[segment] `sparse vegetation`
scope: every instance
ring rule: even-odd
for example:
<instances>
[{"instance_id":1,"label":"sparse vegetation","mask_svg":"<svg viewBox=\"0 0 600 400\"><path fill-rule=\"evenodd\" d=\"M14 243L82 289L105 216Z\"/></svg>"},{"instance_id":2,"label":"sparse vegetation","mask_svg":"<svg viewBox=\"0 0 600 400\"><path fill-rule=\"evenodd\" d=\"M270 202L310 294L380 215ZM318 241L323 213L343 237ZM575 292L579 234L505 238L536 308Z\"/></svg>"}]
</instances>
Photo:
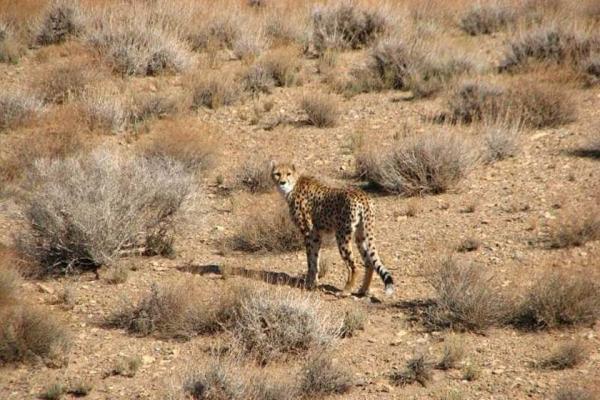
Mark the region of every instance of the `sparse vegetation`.
<instances>
[{"instance_id":1,"label":"sparse vegetation","mask_svg":"<svg viewBox=\"0 0 600 400\"><path fill-rule=\"evenodd\" d=\"M35 38L36 43L40 45L47 45L59 43L64 41L70 36L76 34L82 30L82 15L80 10L74 3L62 0L53 0L44 15Z\"/></svg>"},{"instance_id":2,"label":"sparse vegetation","mask_svg":"<svg viewBox=\"0 0 600 400\"><path fill-rule=\"evenodd\" d=\"M584 325L593 323L600 314L600 293L597 283L581 275L571 275L555 272L551 272L539 277L525 294L525 296L518 305L512 317L513 324L524 329L543 329L556 328L565 326Z\"/></svg>"},{"instance_id":3,"label":"sparse vegetation","mask_svg":"<svg viewBox=\"0 0 600 400\"><path fill-rule=\"evenodd\" d=\"M16 300L18 296L18 289L21 283L21 277L15 268L11 265L9 265L10 261L8 258L0 260L0 307L1 307L13 304Z\"/></svg>"},{"instance_id":4,"label":"sparse vegetation","mask_svg":"<svg viewBox=\"0 0 600 400\"><path fill-rule=\"evenodd\" d=\"M115 266L110 268L107 272L106 281L110 284L121 284L127 281L129 275L129 271L126 267L122 266Z\"/></svg>"},{"instance_id":5,"label":"sparse vegetation","mask_svg":"<svg viewBox=\"0 0 600 400\"><path fill-rule=\"evenodd\" d=\"M522 124L518 121L515 122L507 120L490 123L485 123L483 135L486 151L485 159L489 163L503 160L511 157L515 157L520 151L522 135Z\"/></svg>"},{"instance_id":6,"label":"sparse vegetation","mask_svg":"<svg viewBox=\"0 0 600 400\"><path fill-rule=\"evenodd\" d=\"M158 134L152 138L144 149L144 152L148 157L167 160L172 159L181 163L185 170L193 174L197 174L208 170L215 165L217 156L217 145L214 136L216 129L209 125L195 126L191 127L192 121L184 120L179 122L168 120L161 123L156 129Z\"/></svg>"},{"instance_id":7,"label":"sparse vegetation","mask_svg":"<svg viewBox=\"0 0 600 400\"><path fill-rule=\"evenodd\" d=\"M339 2L338 4L326 7L318 7L312 10L312 41L315 49L319 54L330 48L345 48L356 49L367 46L372 43L385 32L388 26L385 16L375 9L359 8L356 4Z\"/></svg>"},{"instance_id":8,"label":"sparse vegetation","mask_svg":"<svg viewBox=\"0 0 600 400\"><path fill-rule=\"evenodd\" d=\"M516 18L515 12L507 5L503 5L493 2L490 4L478 4L473 6L460 20L459 25L462 30L471 35L491 34L505 28L509 25L515 22Z\"/></svg>"},{"instance_id":9,"label":"sparse vegetation","mask_svg":"<svg viewBox=\"0 0 600 400\"><path fill-rule=\"evenodd\" d=\"M472 362L467 362L464 366L462 370L462 378L465 380L470 382L476 380L480 377L481 373L481 369L480 368L476 363Z\"/></svg>"},{"instance_id":10,"label":"sparse vegetation","mask_svg":"<svg viewBox=\"0 0 600 400\"><path fill-rule=\"evenodd\" d=\"M391 150L382 154L381 149L375 151L368 148L359 148L356 156L357 176L366 180L375 187L385 192L409 196L442 193L454 188L468 173L474 165L478 156L473 144L466 139L459 136L446 133L428 133L422 135L405 138L401 141L396 142Z\"/></svg>"},{"instance_id":11,"label":"sparse vegetation","mask_svg":"<svg viewBox=\"0 0 600 400\"><path fill-rule=\"evenodd\" d=\"M39 396L40 399L47 400L60 400L66 392L66 388L62 385L58 383L54 383L44 390Z\"/></svg>"},{"instance_id":12,"label":"sparse vegetation","mask_svg":"<svg viewBox=\"0 0 600 400\"><path fill-rule=\"evenodd\" d=\"M301 102L301 109L307 114L309 123L317 127L323 128L326 127L333 127L337 122L339 114L339 108L336 99L331 96L322 94L313 94L309 95L305 95Z\"/></svg>"},{"instance_id":13,"label":"sparse vegetation","mask_svg":"<svg viewBox=\"0 0 600 400\"><path fill-rule=\"evenodd\" d=\"M469 252L476 251L481 246L481 242L477 239L471 238L467 238L460 242L456 248L457 252Z\"/></svg>"},{"instance_id":14,"label":"sparse vegetation","mask_svg":"<svg viewBox=\"0 0 600 400\"><path fill-rule=\"evenodd\" d=\"M21 251L41 266L40 273L69 272L75 268L94 269L118 257L123 250L145 247L143 252L152 253L155 249L147 247L161 238L168 238L176 214L193 187L191 181L179 163L169 160L134 157L128 157L105 150L96 150L87 155L59 160L39 160L34 163L26 189L28 193L23 219L31 229L20 237Z\"/></svg>"},{"instance_id":15,"label":"sparse vegetation","mask_svg":"<svg viewBox=\"0 0 600 400\"><path fill-rule=\"evenodd\" d=\"M135 98L129 114L129 120L133 125L142 123L155 118L162 119L177 113L177 99L160 94L151 94L149 95L142 95Z\"/></svg>"},{"instance_id":16,"label":"sparse vegetation","mask_svg":"<svg viewBox=\"0 0 600 400\"><path fill-rule=\"evenodd\" d=\"M573 121L575 117L575 110L571 98L554 86L544 86L525 80L518 80L506 87L484 83L468 82L462 83L449 98L449 113L440 115L438 119L445 121L467 123L484 120L497 121L505 118L520 121L525 125L536 128L553 127L559 126Z\"/></svg>"},{"instance_id":17,"label":"sparse vegetation","mask_svg":"<svg viewBox=\"0 0 600 400\"><path fill-rule=\"evenodd\" d=\"M30 121L42 111L42 105L41 101L31 94L20 88L12 87L6 87L0 94L0 132L20 126Z\"/></svg>"},{"instance_id":18,"label":"sparse vegetation","mask_svg":"<svg viewBox=\"0 0 600 400\"><path fill-rule=\"evenodd\" d=\"M130 112L122 95L109 87L96 87L83 92L80 106L82 115L91 130L102 130L115 133L118 133L124 130L130 118Z\"/></svg>"},{"instance_id":19,"label":"sparse vegetation","mask_svg":"<svg viewBox=\"0 0 600 400\"><path fill-rule=\"evenodd\" d=\"M115 364L114 368L107 374L109 376L113 375L117 375L127 377L134 377L138 371L142 364L142 359L138 356L133 356L131 357L123 357L119 358Z\"/></svg>"},{"instance_id":20,"label":"sparse vegetation","mask_svg":"<svg viewBox=\"0 0 600 400\"><path fill-rule=\"evenodd\" d=\"M587 355L587 348L579 341L572 341L561 344L551 354L536 364L541 368L544 369L560 370L574 367L584 361Z\"/></svg>"},{"instance_id":21,"label":"sparse vegetation","mask_svg":"<svg viewBox=\"0 0 600 400\"><path fill-rule=\"evenodd\" d=\"M579 388L578 387L562 386L556 392L553 398L555 400L593 400L596 398L595 394L585 389Z\"/></svg>"},{"instance_id":22,"label":"sparse vegetation","mask_svg":"<svg viewBox=\"0 0 600 400\"><path fill-rule=\"evenodd\" d=\"M453 328L473 330L478 331L494 325L501 325L507 321L510 303L505 296L493 283L492 276L480 266L471 264L462 264L453 259L445 259L435 267L429 279L436 292L436 303L427 310L426 317L426 323L437 328Z\"/></svg>"},{"instance_id":23,"label":"sparse vegetation","mask_svg":"<svg viewBox=\"0 0 600 400\"><path fill-rule=\"evenodd\" d=\"M397 385L404 386L416 383L426 386L431 378L431 366L429 362L422 353L411 358L406 364L405 368L401 371L393 373L391 377L392 382Z\"/></svg>"},{"instance_id":24,"label":"sparse vegetation","mask_svg":"<svg viewBox=\"0 0 600 400\"><path fill-rule=\"evenodd\" d=\"M23 304L0 308L0 319L2 323L0 327L0 364L27 361L31 361L38 357L49 362L60 365L69 348L69 338L63 324L52 314L47 311Z\"/></svg>"},{"instance_id":25,"label":"sparse vegetation","mask_svg":"<svg viewBox=\"0 0 600 400\"><path fill-rule=\"evenodd\" d=\"M249 215L230 239L228 244L231 249L246 252L259 252L263 251L272 252L281 252L296 251L304 248L304 244L301 234L290 218L288 211L281 207L274 206L274 204L270 207L278 207L273 209L269 209L265 212L259 211Z\"/></svg>"},{"instance_id":26,"label":"sparse vegetation","mask_svg":"<svg viewBox=\"0 0 600 400\"><path fill-rule=\"evenodd\" d=\"M66 393L78 398L79 397L84 397L86 396L92 391L93 387L90 382L82 381L78 381L73 384L72 383L66 391Z\"/></svg>"},{"instance_id":27,"label":"sparse vegetation","mask_svg":"<svg viewBox=\"0 0 600 400\"><path fill-rule=\"evenodd\" d=\"M268 160L260 158L252 158L245 161L238 170L235 178L236 180L235 185L236 187L245 189L252 193L265 193L273 190L274 184L271 177L271 168Z\"/></svg>"},{"instance_id":28,"label":"sparse vegetation","mask_svg":"<svg viewBox=\"0 0 600 400\"><path fill-rule=\"evenodd\" d=\"M82 94L86 85L91 78L86 70L84 65L76 64L62 64L53 68L49 71L34 78L33 85L34 89L39 95L44 102L50 103L61 104L76 98Z\"/></svg>"},{"instance_id":29,"label":"sparse vegetation","mask_svg":"<svg viewBox=\"0 0 600 400\"><path fill-rule=\"evenodd\" d=\"M353 381L352 377L348 371L337 365L332 362L330 354L324 353L312 357L304 367L303 375L301 379L300 388L301 393L307 398L313 398L327 395L338 394L343 394L349 392L353 385Z\"/></svg>"},{"instance_id":30,"label":"sparse vegetation","mask_svg":"<svg viewBox=\"0 0 600 400\"><path fill-rule=\"evenodd\" d=\"M591 209L583 215L574 211L564 213L550 228L549 236L547 240L549 247L556 249L581 246L590 241L596 240L600 240L600 209L591 205Z\"/></svg>"},{"instance_id":31,"label":"sparse vegetation","mask_svg":"<svg viewBox=\"0 0 600 400\"><path fill-rule=\"evenodd\" d=\"M227 77L212 75L196 78L192 83L192 108L207 107L213 109L234 104L239 98L239 89L236 82L232 79Z\"/></svg>"},{"instance_id":32,"label":"sparse vegetation","mask_svg":"<svg viewBox=\"0 0 600 400\"><path fill-rule=\"evenodd\" d=\"M298 75L301 69L301 65L293 49L281 49L272 51L259 60L256 67L252 70L254 77L246 79L252 84L248 86L253 87L261 88L260 91L268 91L262 89L268 86L271 81L277 86L284 87L293 86L300 83ZM266 77L261 76L264 73Z\"/></svg>"},{"instance_id":33,"label":"sparse vegetation","mask_svg":"<svg viewBox=\"0 0 600 400\"><path fill-rule=\"evenodd\" d=\"M341 330L341 337L350 337L354 335L355 331L364 329L366 318L366 314L361 309L357 308L353 308L345 312Z\"/></svg>"},{"instance_id":34,"label":"sparse vegetation","mask_svg":"<svg viewBox=\"0 0 600 400\"><path fill-rule=\"evenodd\" d=\"M456 368L461 361L464 355L464 346L462 341L456 336L451 336L446 338L444 342L443 352L441 357L435 367L442 370L446 370Z\"/></svg>"},{"instance_id":35,"label":"sparse vegetation","mask_svg":"<svg viewBox=\"0 0 600 400\"><path fill-rule=\"evenodd\" d=\"M290 354L301 354L310 351L322 351L330 347L340 335L341 323L335 320L331 314L318 299L306 294L298 294L287 291L258 291L249 296L242 299L240 309L234 320L232 331L235 339L246 352L252 354L262 365Z\"/></svg>"}]
</instances>

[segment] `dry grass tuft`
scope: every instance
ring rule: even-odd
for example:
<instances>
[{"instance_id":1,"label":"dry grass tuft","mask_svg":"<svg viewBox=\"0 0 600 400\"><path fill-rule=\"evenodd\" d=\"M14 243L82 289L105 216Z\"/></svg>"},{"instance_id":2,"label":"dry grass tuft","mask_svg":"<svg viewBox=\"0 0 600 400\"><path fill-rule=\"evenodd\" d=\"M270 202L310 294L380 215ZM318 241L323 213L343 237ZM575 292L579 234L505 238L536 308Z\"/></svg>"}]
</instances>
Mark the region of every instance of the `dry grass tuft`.
<instances>
[{"instance_id":1,"label":"dry grass tuft","mask_svg":"<svg viewBox=\"0 0 600 400\"><path fill-rule=\"evenodd\" d=\"M42 111L42 102L33 95L20 88L14 87L5 87L0 95L0 132L5 130L12 129L25 124L30 121Z\"/></svg>"},{"instance_id":2,"label":"dry grass tuft","mask_svg":"<svg viewBox=\"0 0 600 400\"><path fill-rule=\"evenodd\" d=\"M569 326L586 325L594 323L600 315L600 293L597 283L581 275L569 275L562 273L552 272L540 277L526 293L523 299L517 306L511 318L511 322L516 326L527 330L548 329Z\"/></svg>"},{"instance_id":3,"label":"dry grass tuft","mask_svg":"<svg viewBox=\"0 0 600 400\"><path fill-rule=\"evenodd\" d=\"M50 362L62 362L69 347L69 339L63 323L59 322L53 314L49 314L47 310L42 310L25 305L18 305L0 309L0 318L3 322L0 326L0 364L5 363L28 361L40 358Z\"/></svg>"},{"instance_id":4,"label":"dry grass tuft","mask_svg":"<svg viewBox=\"0 0 600 400\"><path fill-rule=\"evenodd\" d=\"M228 246L233 250L248 252L287 252L301 250L305 246L301 235L299 231L292 221L287 210L273 204L271 209L250 214L240 226L238 230L229 240Z\"/></svg>"},{"instance_id":5,"label":"dry grass tuft","mask_svg":"<svg viewBox=\"0 0 600 400\"><path fill-rule=\"evenodd\" d=\"M514 23L516 19L515 11L507 5L494 3L490 4L475 4L460 20L459 27L471 36L486 34L490 34L501 30Z\"/></svg>"},{"instance_id":6,"label":"dry grass tuft","mask_svg":"<svg viewBox=\"0 0 600 400\"><path fill-rule=\"evenodd\" d=\"M592 55L600 52L600 36L590 32L567 30L552 25L537 28L527 32L511 42L499 66L499 71L513 71L526 66L532 61L554 64L565 64L577 68Z\"/></svg>"},{"instance_id":7,"label":"dry grass tuft","mask_svg":"<svg viewBox=\"0 0 600 400\"><path fill-rule=\"evenodd\" d=\"M436 292L436 304L427 309L426 318L426 323L432 327L439 328L463 329L481 331L491 326L504 324L507 320L510 304L499 288L492 283L493 277L480 266L471 264L459 264L455 259L446 259L440 263L432 273L429 280Z\"/></svg>"},{"instance_id":8,"label":"dry grass tuft","mask_svg":"<svg viewBox=\"0 0 600 400\"><path fill-rule=\"evenodd\" d=\"M240 88L238 83L230 77L221 74L217 75L208 75L197 76L193 79L191 84L192 98L192 108L207 107L213 109L234 104L240 97Z\"/></svg>"},{"instance_id":9,"label":"dry grass tuft","mask_svg":"<svg viewBox=\"0 0 600 400\"><path fill-rule=\"evenodd\" d=\"M509 158L514 157L518 154L521 148L523 131L522 124L518 121L513 121L507 118L502 120L493 122L485 122L483 128L483 138L485 146L485 161L491 163Z\"/></svg>"},{"instance_id":10,"label":"dry grass tuft","mask_svg":"<svg viewBox=\"0 0 600 400\"><path fill-rule=\"evenodd\" d=\"M35 43L41 45L46 45L55 44L63 42L70 36L78 34L83 28L83 23L81 10L77 7L76 3L64 0L53 0L43 16L38 31L35 35Z\"/></svg>"},{"instance_id":11,"label":"dry grass tuft","mask_svg":"<svg viewBox=\"0 0 600 400\"><path fill-rule=\"evenodd\" d=\"M595 394L587 390L577 387L563 386L558 389L553 398L555 400L594 400L597 398Z\"/></svg>"},{"instance_id":12,"label":"dry grass tuft","mask_svg":"<svg viewBox=\"0 0 600 400\"><path fill-rule=\"evenodd\" d=\"M590 241L600 240L600 209L596 206L592 206L586 213L582 214L575 211L568 212L562 215L550 228L549 236L547 239L548 247L556 249L581 246Z\"/></svg>"},{"instance_id":13,"label":"dry grass tuft","mask_svg":"<svg viewBox=\"0 0 600 400\"><path fill-rule=\"evenodd\" d=\"M335 5L324 7L316 7L312 12L312 44L317 52L321 53L328 49L358 49L370 45L388 29L388 23L384 15L380 12L374 9L360 8L356 4L349 2L341 2Z\"/></svg>"},{"instance_id":14,"label":"dry grass tuft","mask_svg":"<svg viewBox=\"0 0 600 400\"><path fill-rule=\"evenodd\" d=\"M367 318L365 312L361 309L357 308L353 308L345 312L344 317L342 322L341 335L343 337L352 337L357 330L363 330Z\"/></svg>"},{"instance_id":15,"label":"dry grass tuft","mask_svg":"<svg viewBox=\"0 0 600 400\"><path fill-rule=\"evenodd\" d=\"M98 52L116 72L125 75L155 76L165 73L178 73L187 69L192 63L192 59L185 42L179 37L177 33L165 28L167 21L161 20L161 16L134 5L132 9L120 10L117 6L95 16L96 20L87 34L87 40L90 46Z\"/></svg>"},{"instance_id":16,"label":"dry grass tuft","mask_svg":"<svg viewBox=\"0 0 600 400\"><path fill-rule=\"evenodd\" d=\"M75 99L81 95L90 78L88 72L84 69L85 65L75 64L61 64L53 68L49 71L35 78L33 84L34 89L46 103L62 104L72 99Z\"/></svg>"},{"instance_id":17,"label":"dry grass tuft","mask_svg":"<svg viewBox=\"0 0 600 400\"><path fill-rule=\"evenodd\" d=\"M301 68L301 64L298 57L299 57L294 48L284 48L274 50L265 55L262 59L258 61L259 69L254 71L255 73L262 69L272 80L276 86L284 87L288 87L296 85L300 83L299 74Z\"/></svg>"},{"instance_id":18,"label":"dry grass tuft","mask_svg":"<svg viewBox=\"0 0 600 400\"><path fill-rule=\"evenodd\" d=\"M463 342L456 336L449 336L444 342L443 354L440 360L435 366L437 369L446 370L454 368L457 368L464 356L465 351Z\"/></svg>"},{"instance_id":19,"label":"dry grass tuft","mask_svg":"<svg viewBox=\"0 0 600 400\"><path fill-rule=\"evenodd\" d=\"M275 86L275 82L269 70L262 64L255 64L251 66L242 74L241 79L244 89L250 92L254 95L257 95L261 93L271 93L272 89Z\"/></svg>"},{"instance_id":20,"label":"dry grass tuft","mask_svg":"<svg viewBox=\"0 0 600 400\"><path fill-rule=\"evenodd\" d=\"M391 377L392 382L397 385L404 386L417 382L425 387L431 378L431 368L430 363L426 360L425 355L421 354L415 356L408 361L404 370L399 372L394 372Z\"/></svg>"},{"instance_id":21,"label":"dry grass tuft","mask_svg":"<svg viewBox=\"0 0 600 400\"><path fill-rule=\"evenodd\" d=\"M18 272L4 260L0 260L0 307L4 307L13 304L17 300L18 294L18 290L21 284L21 278Z\"/></svg>"},{"instance_id":22,"label":"dry grass tuft","mask_svg":"<svg viewBox=\"0 0 600 400\"><path fill-rule=\"evenodd\" d=\"M133 104L129 113L129 122L133 125L140 124L148 120L157 119L163 119L178 112L177 98L167 96L163 94L142 94L134 97Z\"/></svg>"},{"instance_id":23,"label":"dry grass tuft","mask_svg":"<svg viewBox=\"0 0 600 400\"><path fill-rule=\"evenodd\" d=\"M331 354L324 353L312 357L305 365L300 385L300 392L307 398L318 398L323 396L348 393L351 389L353 385L353 378L349 371L333 363Z\"/></svg>"},{"instance_id":24,"label":"dry grass tuft","mask_svg":"<svg viewBox=\"0 0 600 400\"><path fill-rule=\"evenodd\" d=\"M236 341L245 352L253 355L259 363L263 364L292 355L302 354L311 351L321 352L332 346L340 335L341 325L318 299L308 294L280 290L274 291L258 290L248 296L241 299L241 305L230 329Z\"/></svg>"},{"instance_id":25,"label":"dry grass tuft","mask_svg":"<svg viewBox=\"0 0 600 400\"><path fill-rule=\"evenodd\" d=\"M129 274L129 269L123 266L113 266L107 271L106 282L113 285L125 283L127 281Z\"/></svg>"},{"instance_id":26,"label":"dry grass tuft","mask_svg":"<svg viewBox=\"0 0 600 400\"><path fill-rule=\"evenodd\" d=\"M473 143L458 135L447 133L428 133L422 135L405 138L395 143L392 149L383 154L378 150L366 148L359 148L356 155L357 175L365 179L373 186L385 192L409 196L443 193L453 188L465 177L475 164L478 158L477 152Z\"/></svg>"},{"instance_id":27,"label":"dry grass tuft","mask_svg":"<svg viewBox=\"0 0 600 400\"><path fill-rule=\"evenodd\" d=\"M88 142L84 140L84 136L70 130L59 130L55 133L48 133L42 132L30 134L20 137L11 143L11 147L12 151L4 156L0 156L0 182L7 183L18 181L30 171L37 159L60 159L80 153L83 153L89 150Z\"/></svg>"},{"instance_id":28,"label":"dry grass tuft","mask_svg":"<svg viewBox=\"0 0 600 400\"><path fill-rule=\"evenodd\" d=\"M0 21L0 63L7 63L14 64L18 63L23 52L23 47L11 26L7 23L1 20Z\"/></svg>"},{"instance_id":29,"label":"dry grass tuft","mask_svg":"<svg viewBox=\"0 0 600 400\"><path fill-rule=\"evenodd\" d=\"M208 170L215 165L217 156L217 144L214 135L215 129L209 125L204 124L199 126L190 126L191 121L183 120L166 120L154 128L157 134L153 136L144 148L145 155L152 158L163 159L167 160L170 159L175 160L181 164L187 172L194 174Z\"/></svg>"},{"instance_id":30,"label":"dry grass tuft","mask_svg":"<svg viewBox=\"0 0 600 400\"><path fill-rule=\"evenodd\" d=\"M142 365L142 361L141 357L137 356L131 357L123 357L119 358L112 370L110 370L105 376L112 376L116 375L126 377L134 377Z\"/></svg>"},{"instance_id":31,"label":"dry grass tuft","mask_svg":"<svg viewBox=\"0 0 600 400\"><path fill-rule=\"evenodd\" d=\"M153 284L149 292L135 305L127 304L111 316L107 322L111 326L123 328L132 333L142 336L155 335L162 338L189 338L197 334L216 330L219 322L210 305L203 302L201 294L190 285L180 284L167 284L159 286Z\"/></svg>"},{"instance_id":32,"label":"dry grass tuft","mask_svg":"<svg viewBox=\"0 0 600 400\"><path fill-rule=\"evenodd\" d=\"M583 362L587 357L587 348L579 341L572 341L561 344L551 354L537 363L540 368L544 369L561 370L574 367Z\"/></svg>"},{"instance_id":33,"label":"dry grass tuft","mask_svg":"<svg viewBox=\"0 0 600 400\"><path fill-rule=\"evenodd\" d=\"M499 121L508 119L519 121L524 125L536 128L555 127L571 122L575 119L575 108L571 98L563 91L554 86L543 86L528 80L516 80L506 87L477 82L464 82L451 94L448 104L450 110L448 115L442 114L441 120L448 120L452 122L470 123L476 121Z\"/></svg>"},{"instance_id":34,"label":"dry grass tuft","mask_svg":"<svg viewBox=\"0 0 600 400\"><path fill-rule=\"evenodd\" d=\"M332 96L318 93L305 95L301 101L300 106L307 115L309 123L320 128L335 126L339 117L339 107L336 98Z\"/></svg>"},{"instance_id":35,"label":"dry grass tuft","mask_svg":"<svg viewBox=\"0 0 600 400\"><path fill-rule=\"evenodd\" d=\"M26 185L24 185L27 195L24 205L23 219L31 229L20 236L20 250L27 256L40 264L41 273L67 272L77 267L94 269L117 258L122 251L145 248L143 252L152 253L155 249L148 246L168 238L173 227L175 215L192 189L192 181L181 165L175 161L155 158L127 157L104 150L96 150L91 153L59 160L42 159L35 162Z\"/></svg>"},{"instance_id":36,"label":"dry grass tuft","mask_svg":"<svg viewBox=\"0 0 600 400\"><path fill-rule=\"evenodd\" d=\"M91 130L101 130L118 133L124 130L130 118L129 110L124 98L120 93L110 88L98 86L85 91L82 95L80 107L80 111L85 121Z\"/></svg>"},{"instance_id":37,"label":"dry grass tuft","mask_svg":"<svg viewBox=\"0 0 600 400\"><path fill-rule=\"evenodd\" d=\"M476 251L481 246L481 242L477 239L473 238L467 238L460 242L456 248L457 252L469 252Z\"/></svg>"},{"instance_id":38,"label":"dry grass tuft","mask_svg":"<svg viewBox=\"0 0 600 400\"><path fill-rule=\"evenodd\" d=\"M54 383L48 387L41 393L40 392L39 398L43 400L60 400L66 392L66 388L62 385L58 383Z\"/></svg>"},{"instance_id":39,"label":"dry grass tuft","mask_svg":"<svg viewBox=\"0 0 600 400\"><path fill-rule=\"evenodd\" d=\"M272 191L275 186L271 177L271 169L269 160L257 158L252 159L249 159L241 165L235 176L235 187L244 189L252 193L264 193Z\"/></svg>"}]
</instances>

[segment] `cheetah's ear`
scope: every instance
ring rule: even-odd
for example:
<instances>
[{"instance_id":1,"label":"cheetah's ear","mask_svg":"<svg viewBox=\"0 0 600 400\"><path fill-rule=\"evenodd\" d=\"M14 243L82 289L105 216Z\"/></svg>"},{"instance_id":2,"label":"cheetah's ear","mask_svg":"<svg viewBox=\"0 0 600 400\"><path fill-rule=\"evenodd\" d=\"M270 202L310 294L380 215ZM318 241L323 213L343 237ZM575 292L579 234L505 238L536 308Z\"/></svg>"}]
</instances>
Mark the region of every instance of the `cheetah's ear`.
<instances>
[{"instance_id":1,"label":"cheetah's ear","mask_svg":"<svg viewBox=\"0 0 600 400\"><path fill-rule=\"evenodd\" d=\"M271 169L272 172L275 169L276 165L277 164L275 160L270 160L269 164L269 168Z\"/></svg>"},{"instance_id":2,"label":"cheetah's ear","mask_svg":"<svg viewBox=\"0 0 600 400\"><path fill-rule=\"evenodd\" d=\"M295 164L291 164L291 168L293 172L296 172L296 169Z\"/></svg>"}]
</instances>

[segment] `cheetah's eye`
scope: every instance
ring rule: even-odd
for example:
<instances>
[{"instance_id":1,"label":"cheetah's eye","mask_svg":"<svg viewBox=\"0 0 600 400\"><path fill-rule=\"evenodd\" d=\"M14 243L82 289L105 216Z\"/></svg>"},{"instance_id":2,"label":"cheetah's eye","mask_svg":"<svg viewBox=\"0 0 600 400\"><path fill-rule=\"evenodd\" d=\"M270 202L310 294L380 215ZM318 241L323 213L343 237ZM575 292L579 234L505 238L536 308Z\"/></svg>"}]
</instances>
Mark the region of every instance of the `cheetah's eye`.
<instances>
[{"instance_id":1,"label":"cheetah's eye","mask_svg":"<svg viewBox=\"0 0 600 400\"><path fill-rule=\"evenodd\" d=\"M292 174L289 172L288 171L287 176L290 176Z\"/></svg>"},{"instance_id":2,"label":"cheetah's eye","mask_svg":"<svg viewBox=\"0 0 600 400\"><path fill-rule=\"evenodd\" d=\"M281 174L280 173L276 173L273 175L277 178L280 178Z\"/></svg>"}]
</instances>

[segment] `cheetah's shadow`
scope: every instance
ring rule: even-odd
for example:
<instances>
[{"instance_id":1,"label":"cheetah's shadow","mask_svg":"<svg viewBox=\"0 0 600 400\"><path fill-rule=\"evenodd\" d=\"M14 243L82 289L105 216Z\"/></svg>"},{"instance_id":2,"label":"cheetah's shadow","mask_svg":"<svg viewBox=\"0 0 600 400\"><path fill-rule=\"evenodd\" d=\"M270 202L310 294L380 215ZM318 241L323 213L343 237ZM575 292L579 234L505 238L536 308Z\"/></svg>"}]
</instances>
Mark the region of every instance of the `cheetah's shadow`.
<instances>
[{"instance_id":1,"label":"cheetah's shadow","mask_svg":"<svg viewBox=\"0 0 600 400\"><path fill-rule=\"evenodd\" d=\"M267 283L274 285L280 285L289 286L293 288L305 288L305 276L293 276L284 272L255 270L239 267L232 267L215 264L198 265L190 263L177 267L178 270L195 274L204 275L219 275L224 279L230 276L238 276ZM325 293L336 294L341 293L341 290L331 285L326 284L322 284L317 288Z\"/></svg>"}]
</instances>

